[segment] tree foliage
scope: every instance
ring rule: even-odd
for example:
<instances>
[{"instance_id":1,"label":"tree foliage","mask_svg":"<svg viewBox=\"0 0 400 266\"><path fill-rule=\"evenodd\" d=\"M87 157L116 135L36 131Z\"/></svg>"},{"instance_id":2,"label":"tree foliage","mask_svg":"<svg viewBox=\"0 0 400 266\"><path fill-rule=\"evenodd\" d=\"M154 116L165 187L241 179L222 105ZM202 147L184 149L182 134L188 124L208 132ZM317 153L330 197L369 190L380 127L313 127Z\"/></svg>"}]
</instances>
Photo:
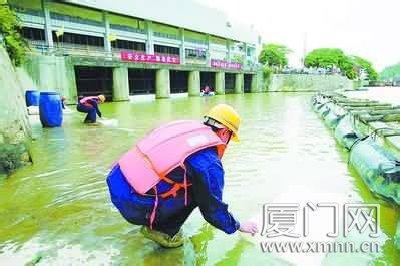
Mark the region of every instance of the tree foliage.
<instances>
[{"instance_id":1,"label":"tree foliage","mask_svg":"<svg viewBox=\"0 0 400 266\"><path fill-rule=\"evenodd\" d=\"M20 34L19 31L21 27L15 12L12 11L9 6L7 0L0 0L0 34L3 35L4 40L6 49L14 65L18 66L22 64L25 58L27 47L26 43Z\"/></svg>"},{"instance_id":2,"label":"tree foliage","mask_svg":"<svg viewBox=\"0 0 400 266\"><path fill-rule=\"evenodd\" d=\"M261 52L259 56L259 62L270 67L274 66L275 67L282 67L287 65L288 64L288 60L287 56L291 51L289 48L284 45L278 44L264 44Z\"/></svg>"},{"instance_id":3,"label":"tree foliage","mask_svg":"<svg viewBox=\"0 0 400 266\"><path fill-rule=\"evenodd\" d=\"M378 78L378 74L374 68L373 67L372 63L365 59L358 56L353 56L353 61L355 65L365 70L368 74L368 79L371 80L377 80Z\"/></svg>"},{"instance_id":4,"label":"tree foliage","mask_svg":"<svg viewBox=\"0 0 400 266\"><path fill-rule=\"evenodd\" d=\"M382 80L392 80L398 77L400 77L400 63L393 65L384 68L382 72L380 73L379 78Z\"/></svg>"},{"instance_id":5,"label":"tree foliage","mask_svg":"<svg viewBox=\"0 0 400 266\"><path fill-rule=\"evenodd\" d=\"M340 49L330 48L320 48L314 50L307 54L305 58L305 62L304 62L306 67L321 67L325 68L334 67L334 66L339 67L340 63L345 63L346 60L344 52Z\"/></svg>"},{"instance_id":6,"label":"tree foliage","mask_svg":"<svg viewBox=\"0 0 400 266\"><path fill-rule=\"evenodd\" d=\"M367 72L370 80L376 80L378 77L376 70L373 68L372 63L363 58L356 56L347 56L341 49L335 48L320 48L314 50L307 54L305 61L305 67L316 67L329 68L336 67L340 68L343 73L350 79L355 79L359 76L358 69L362 68Z\"/></svg>"},{"instance_id":7,"label":"tree foliage","mask_svg":"<svg viewBox=\"0 0 400 266\"><path fill-rule=\"evenodd\" d=\"M266 80L268 80L271 76L273 72L271 68L266 65L263 68L263 78Z\"/></svg>"}]
</instances>

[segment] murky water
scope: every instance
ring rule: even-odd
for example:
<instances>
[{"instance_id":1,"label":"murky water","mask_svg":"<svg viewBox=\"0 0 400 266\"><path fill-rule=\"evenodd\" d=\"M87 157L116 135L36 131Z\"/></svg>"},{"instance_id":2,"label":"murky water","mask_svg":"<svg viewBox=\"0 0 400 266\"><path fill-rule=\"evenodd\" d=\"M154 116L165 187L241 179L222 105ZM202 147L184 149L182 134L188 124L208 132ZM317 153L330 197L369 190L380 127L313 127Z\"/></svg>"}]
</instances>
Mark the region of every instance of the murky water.
<instances>
[{"instance_id":1,"label":"murky water","mask_svg":"<svg viewBox=\"0 0 400 266\"><path fill-rule=\"evenodd\" d=\"M364 184L347 165L347 155L335 142L332 135L309 106L310 94L273 93L267 94L232 95L200 98L186 98L130 103L107 103L102 106L103 115L119 120L99 127L82 125L83 115L78 113L66 114L63 128L43 129L36 123L33 130L37 139L32 145L35 164L0 182L0 265L14 265L37 261L38 265L115 264L142 265L312 265L372 265L396 265L400 260L399 251L394 249L393 240L397 216L396 210L388 204L373 197ZM260 236L248 237L239 233L229 236L207 224L198 212L194 212L183 227L187 239L182 249L164 250L140 235L138 227L126 223L110 202L105 179L111 164L137 140L152 128L166 121L185 118L199 118L216 102L226 102L235 106L244 119L240 132L242 143L230 145L223 161L226 172L224 200L230 204L230 209L240 221L251 219L260 221L264 203L304 203L308 202L363 203L379 203L381 207L381 235L377 240L382 250L378 253L353 254L293 253L263 253L259 242L268 239ZM323 225L331 222L330 212L320 213L310 228L322 230ZM365 237L356 235L347 240L356 242L365 241ZM307 241L327 241L325 237L317 236Z\"/></svg>"}]
</instances>

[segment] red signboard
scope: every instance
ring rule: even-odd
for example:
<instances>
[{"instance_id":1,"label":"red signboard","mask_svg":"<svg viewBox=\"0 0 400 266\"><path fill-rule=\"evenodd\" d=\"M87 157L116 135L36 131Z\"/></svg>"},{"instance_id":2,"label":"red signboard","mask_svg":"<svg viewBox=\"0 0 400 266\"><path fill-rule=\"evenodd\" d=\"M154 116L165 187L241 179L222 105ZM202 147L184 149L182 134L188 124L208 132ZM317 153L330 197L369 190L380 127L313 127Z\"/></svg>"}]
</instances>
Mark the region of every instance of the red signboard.
<instances>
[{"instance_id":1,"label":"red signboard","mask_svg":"<svg viewBox=\"0 0 400 266\"><path fill-rule=\"evenodd\" d=\"M221 60L211 59L211 66L215 68L232 69L238 70L242 69L242 64L238 63L232 63L225 61Z\"/></svg>"},{"instance_id":2,"label":"red signboard","mask_svg":"<svg viewBox=\"0 0 400 266\"><path fill-rule=\"evenodd\" d=\"M171 64L180 64L180 60L179 56L168 55L157 55L140 53L125 51L121 51L120 56L122 61L126 61L144 63L150 63Z\"/></svg>"}]
</instances>

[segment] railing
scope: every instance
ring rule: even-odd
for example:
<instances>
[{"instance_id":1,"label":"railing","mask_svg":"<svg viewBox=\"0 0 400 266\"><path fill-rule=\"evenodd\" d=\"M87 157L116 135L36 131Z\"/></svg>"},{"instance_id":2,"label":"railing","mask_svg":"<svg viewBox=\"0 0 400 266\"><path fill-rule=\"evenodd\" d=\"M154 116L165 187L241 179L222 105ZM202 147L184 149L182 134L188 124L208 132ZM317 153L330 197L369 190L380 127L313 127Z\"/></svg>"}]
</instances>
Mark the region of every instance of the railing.
<instances>
[{"instance_id":1,"label":"railing","mask_svg":"<svg viewBox=\"0 0 400 266\"><path fill-rule=\"evenodd\" d=\"M33 23L44 24L44 18L43 14L38 11L31 10L30 12L23 12L17 11L17 16L22 22L29 23Z\"/></svg>"},{"instance_id":2,"label":"railing","mask_svg":"<svg viewBox=\"0 0 400 266\"><path fill-rule=\"evenodd\" d=\"M102 27L103 25L103 23L97 21L85 19L82 18L65 15L52 12L50 12L50 15L51 19L63 21L73 23L84 24L93 26Z\"/></svg>"},{"instance_id":3,"label":"railing","mask_svg":"<svg viewBox=\"0 0 400 266\"><path fill-rule=\"evenodd\" d=\"M28 15L44 17L43 11L39 10L36 10L24 8L18 7L19 6L10 5L11 9L18 13L23 14L28 14Z\"/></svg>"},{"instance_id":4,"label":"railing","mask_svg":"<svg viewBox=\"0 0 400 266\"><path fill-rule=\"evenodd\" d=\"M180 37L176 35L164 33L157 32L153 32L153 35L157 37L165 38L169 39L178 40L180 39Z\"/></svg>"},{"instance_id":5,"label":"railing","mask_svg":"<svg viewBox=\"0 0 400 266\"><path fill-rule=\"evenodd\" d=\"M174 56L175 57L180 55L178 54L166 53L162 53L156 52L153 54L161 56Z\"/></svg>"},{"instance_id":6,"label":"railing","mask_svg":"<svg viewBox=\"0 0 400 266\"><path fill-rule=\"evenodd\" d=\"M114 24L110 24L110 28L113 29L117 30L130 32L142 34L145 34L146 32L145 30L131 27L122 25Z\"/></svg>"},{"instance_id":7,"label":"railing","mask_svg":"<svg viewBox=\"0 0 400 266\"><path fill-rule=\"evenodd\" d=\"M191 65L196 65L209 66L207 65L208 63L207 59L190 58L186 57L185 59L185 63Z\"/></svg>"},{"instance_id":8,"label":"railing","mask_svg":"<svg viewBox=\"0 0 400 266\"><path fill-rule=\"evenodd\" d=\"M185 42L188 42L196 44L205 45L207 44L207 41L199 40L185 37Z\"/></svg>"},{"instance_id":9,"label":"railing","mask_svg":"<svg viewBox=\"0 0 400 266\"><path fill-rule=\"evenodd\" d=\"M36 54L50 55L63 56L80 56L89 57L104 58L110 60L120 60L120 51L126 51L126 49L116 48L112 48L111 52L104 51L104 47L86 45L70 44L66 43L58 44L56 42L54 47L48 47L44 41L35 41L29 40L28 42L30 49L29 53ZM197 65L201 66L210 67L209 62L207 59L185 57L185 64L190 65ZM243 70L248 71L257 71L259 68L259 64L256 63L252 64L247 64L243 65ZM154 53L161 56L177 56L176 54ZM139 53L144 53L144 51L135 51Z\"/></svg>"},{"instance_id":10,"label":"railing","mask_svg":"<svg viewBox=\"0 0 400 266\"><path fill-rule=\"evenodd\" d=\"M110 57L113 55L105 51L103 47L85 45L69 44L65 43L61 44L56 44L52 47L50 47L43 41L33 41L29 40L28 42L30 50L30 52L34 54L37 53L45 55L59 55L57 56L75 55L93 57Z\"/></svg>"}]
</instances>

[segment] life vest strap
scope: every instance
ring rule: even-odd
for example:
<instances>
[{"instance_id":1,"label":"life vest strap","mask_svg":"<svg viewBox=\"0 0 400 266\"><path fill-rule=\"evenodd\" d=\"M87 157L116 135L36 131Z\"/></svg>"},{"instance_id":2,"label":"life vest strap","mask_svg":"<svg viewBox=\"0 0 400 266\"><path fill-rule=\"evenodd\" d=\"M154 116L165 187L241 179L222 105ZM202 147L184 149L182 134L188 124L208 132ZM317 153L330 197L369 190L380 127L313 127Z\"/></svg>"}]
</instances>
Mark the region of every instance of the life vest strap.
<instances>
[{"instance_id":1,"label":"life vest strap","mask_svg":"<svg viewBox=\"0 0 400 266\"><path fill-rule=\"evenodd\" d=\"M149 226L152 231L153 229L153 224L156 216L156 212L158 204L158 198L157 187L155 186L153 187L155 195L155 199L152 211L149 218Z\"/></svg>"},{"instance_id":2,"label":"life vest strap","mask_svg":"<svg viewBox=\"0 0 400 266\"><path fill-rule=\"evenodd\" d=\"M171 189L166 192L159 195L160 197L164 199L170 197L170 196L175 197L176 197L177 193L180 189L185 189L193 184L187 184L186 186L182 183L175 183Z\"/></svg>"}]
</instances>

